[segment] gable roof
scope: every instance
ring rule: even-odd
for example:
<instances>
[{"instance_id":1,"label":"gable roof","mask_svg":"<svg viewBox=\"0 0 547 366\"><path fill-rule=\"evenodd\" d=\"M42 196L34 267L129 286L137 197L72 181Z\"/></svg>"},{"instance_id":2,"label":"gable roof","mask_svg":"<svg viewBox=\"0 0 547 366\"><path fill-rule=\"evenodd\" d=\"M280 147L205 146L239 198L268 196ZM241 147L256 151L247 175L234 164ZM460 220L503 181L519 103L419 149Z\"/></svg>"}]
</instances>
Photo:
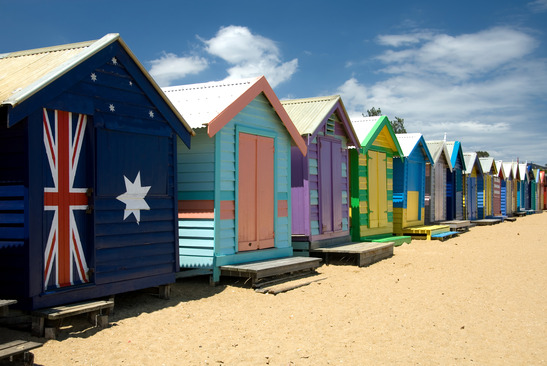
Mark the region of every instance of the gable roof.
<instances>
[{"instance_id":1,"label":"gable roof","mask_svg":"<svg viewBox=\"0 0 547 366\"><path fill-rule=\"evenodd\" d=\"M513 171L512 167L512 163L506 162L502 162L504 172L507 179L514 179Z\"/></svg>"},{"instance_id":2,"label":"gable roof","mask_svg":"<svg viewBox=\"0 0 547 366\"><path fill-rule=\"evenodd\" d=\"M450 157L446 143L442 139L437 141L426 141L427 146L435 164L439 161L440 157L444 154L447 163L451 172L453 169Z\"/></svg>"},{"instance_id":3,"label":"gable roof","mask_svg":"<svg viewBox=\"0 0 547 366\"><path fill-rule=\"evenodd\" d=\"M529 179L527 172L527 163L520 163L519 165L518 163L519 173L519 177L521 181L525 180L529 180L528 177Z\"/></svg>"},{"instance_id":4,"label":"gable roof","mask_svg":"<svg viewBox=\"0 0 547 366\"><path fill-rule=\"evenodd\" d=\"M498 171L494 162L494 159L491 157L483 157L478 159L481 165L483 172L483 173L497 175Z\"/></svg>"},{"instance_id":5,"label":"gable roof","mask_svg":"<svg viewBox=\"0 0 547 366\"><path fill-rule=\"evenodd\" d=\"M18 106L98 53L116 42L122 47L166 105L179 121L186 131L191 135L196 135L192 129L172 104L136 57L117 33L106 35L98 40L63 45L9 53L0 55L0 108L14 109ZM8 121L10 126L18 122L19 120ZM179 126L173 126L176 130Z\"/></svg>"},{"instance_id":6,"label":"gable roof","mask_svg":"<svg viewBox=\"0 0 547 366\"><path fill-rule=\"evenodd\" d=\"M372 117L366 117L352 121L354 129L361 144L362 151L365 152L370 148L378 136L384 131L388 134L391 140L391 147L395 154L404 159L404 155L397 139L394 133L390 122L386 116L374 116Z\"/></svg>"},{"instance_id":7,"label":"gable roof","mask_svg":"<svg viewBox=\"0 0 547 366\"><path fill-rule=\"evenodd\" d=\"M496 167L498 174L497 172L498 177L499 177L504 180L507 179L507 174L506 174L504 166L502 160L495 160L495 163Z\"/></svg>"},{"instance_id":8,"label":"gable roof","mask_svg":"<svg viewBox=\"0 0 547 366\"><path fill-rule=\"evenodd\" d=\"M474 152L470 152L472 153L463 153L464 158L465 162L465 167L466 167L464 171L466 174L471 174L473 170L473 167L476 167L479 174L482 175L484 174L483 170L476 153Z\"/></svg>"},{"instance_id":9,"label":"gable roof","mask_svg":"<svg viewBox=\"0 0 547 366\"><path fill-rule=\"evenodd\" d=\"M315 137L319 129L323 127L332 114L336 112L340 118L345 131L349 139L350 145L359 148L360 144L356 133L350 120L341 98L338 94L330 96L296 99L286 100L282 100L281 103L289 115L301 135L309 135L310 140Z\"/></svg>"},{"instance_id":10,"label":"gable roof","mask_svg":"<svg viewBox=\"0 0 547 366\"><path fill-rule=\"evenodd\" d=\"M459 141L448 141L447 143L446 141L447 148L450 156L451 162L453 167L455 167L458 157L460 157L462 164L462 170L466 172L466 165L463 153L463 150ZM453 153L457 150L456 154Z\"/></svg>"},{"instance_id":11,"label":"gable roof","mask_svg":"<svg viewBox=\"0 0 547 366\"><path fill-rule=\"evenodd\" d=\"M264 76L260 77L230 81L212 82L168 87L162 88L168 97L193 128L207 127L208 136L212 137L219 131L259 95L263 93L289 133L295 144L305 156L307 149L305 143L294 124Z\"/></svg>"},{"instance_id":12,"label":"gable roof","mask_svg":"<svg viewBox=\"0 0 547 366\"><path fill-rule=\"evenodd\" d=\"M416 148L421 148L424 160L432 164L435 163L434 162L424 138L421 133L405 133L403 134L396 134L397 139L405 157L409 157Z\"/></svg>"}]
</instances>

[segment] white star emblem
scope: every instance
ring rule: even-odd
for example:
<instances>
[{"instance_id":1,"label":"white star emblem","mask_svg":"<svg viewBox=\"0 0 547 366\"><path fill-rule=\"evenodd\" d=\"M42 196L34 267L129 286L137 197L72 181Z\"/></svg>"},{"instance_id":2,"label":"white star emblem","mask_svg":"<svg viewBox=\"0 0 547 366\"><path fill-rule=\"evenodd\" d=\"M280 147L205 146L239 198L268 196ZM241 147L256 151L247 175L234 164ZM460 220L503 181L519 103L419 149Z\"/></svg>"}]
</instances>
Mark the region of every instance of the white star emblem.
<instances>
[{"instance_id":1,"label":"white star emblem","mask_svg":"<svg viewBox=\"0 0 547 366\"><path fill-rule=\"evenodd\" d=\"M154 113L151 109L149 112L149 114L150 118L154 118Z\"/></svg>"},{"instance_id":2,"label":"white star emblem","mask_svg":"<svg viewBox=\"0 0 547 366\"><path fill-rule=\"evenodd\" d=\"M132 81L129 81L129 85L132 86L133 86L133 85Z\"/></svg>"},{"instance_id":3,"label":"white star emblem","mask_svg":"<svg viewBox=\"0 0 547 366\"><path fill-rule=\"evenodd\" d=\"M115 112L115 106L112 104L110 104L109 107L110 112Z\"/></svg>"},{"instance_id":4,"label":"white star emblem","mask_svg":"<svg viewBox=\"0 0 547 366\"><path fill-rule=\"evenodd\" d=\"M149 206L144 199L152 186L147 186L143 187L141 184L140 171L139 171L133 183L124 175L125 184L126 188L126 193L118 196L117 199L122 202L125 203L126 207L124 211L124 221L133 213L138 225L140 222L140 210L150 210Z\"/></svg>"},{"instance_id":5,"label":"white star emblem","mask_svg":"<svg viewBox=\"0 0 547 366\"><path fill-rule=\"evenodd\" d=\"M97 75L94 73L92 73L91 76L90 75L92 81L95 82L97 81Z\"/></svg>"},{"instance_id":6,"label":"white star emblem","mask_svg":"<svg viewBox=\"0 0 547 366\"><path fill-rule=\"evenodd\" d=\"M112 57L112 59L111 60L113 65L117 65L118 63L116 57Z\"/></svg>"}]
</instances>

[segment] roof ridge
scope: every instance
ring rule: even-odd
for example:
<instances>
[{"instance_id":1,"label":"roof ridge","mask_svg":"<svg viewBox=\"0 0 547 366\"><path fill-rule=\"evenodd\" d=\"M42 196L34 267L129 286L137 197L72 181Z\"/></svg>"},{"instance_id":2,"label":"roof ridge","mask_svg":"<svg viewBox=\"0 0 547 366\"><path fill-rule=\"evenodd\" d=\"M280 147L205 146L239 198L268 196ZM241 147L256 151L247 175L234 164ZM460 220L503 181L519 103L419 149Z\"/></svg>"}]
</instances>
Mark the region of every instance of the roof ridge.
<instances>
[{"instance_id":1,"label":"roof ridge","mask_svg":"<svg viewBox=\"0 0 547 366\"><path fill-rule=\"evenodd\" d=\"M45 53L62 51L72 49L84 48L88 47L98 40L93 40L91 41L87 41L75 43L45 47L18 51L5 53L0 55L0 58L11 58L20 57L38 54Z\"/></svg>"}]
</instances>

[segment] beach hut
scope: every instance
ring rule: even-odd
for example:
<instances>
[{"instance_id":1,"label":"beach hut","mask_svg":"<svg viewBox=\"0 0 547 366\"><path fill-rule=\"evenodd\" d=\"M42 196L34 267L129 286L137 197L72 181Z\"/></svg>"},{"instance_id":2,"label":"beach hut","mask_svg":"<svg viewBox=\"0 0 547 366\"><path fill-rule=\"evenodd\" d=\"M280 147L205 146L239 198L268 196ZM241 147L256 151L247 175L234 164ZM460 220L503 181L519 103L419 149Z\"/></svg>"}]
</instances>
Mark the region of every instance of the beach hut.
<instances>
[{"instance_id":1,"label":"beach hut","mask_svg":"<svg viewBox=\"0 0 547 366\"><path fill-rule=\"evenodd\" d=\"M452 167L453 168L452 172L447 173L446 187L447 197L446 203L447 209L447 220L462 220L464 216L463 203L463 174L466 169L461 143L458 141L450 141L446 143L450 156Z\"/></svg>"},{"instance_id":2,"label":"beach hut","mask_svg":"<svg viewBox=\"0 0 547 366\"><path fill-rule=\"evenodd\" d=\"M322 97L287 100L281 102L306 144L308 152L305 157L296 146L292 147L291 195L292 205L292 235L293 247L302 246L303 250L350 242L349 219L349 190L348 147L360 148L359 141L339 95Z\"/></svg>"},{"instance_id":3,"label":"beach hut","mask_svg":"<svg viewBox=\"0 0 547 366\"><path fill-rule=\"evenodd\" d=\"M483 217L479 214L481 208L483 195L482 190L484 185L483 182L483 174L482 167L476 153L472 152L473 153L464 153L465 165L466 167L464 181L464 194L465 214L467 220L476 220Z\"/></svg>"},{"instance_id":4,"label":"beach hut","mask_svg":"<svg viewBox=\"0 0 547 366\"><path fill-rule=\"evenodd\" d=\"M504 215L512 216L514 209L513 200L514 178L512 166L512 163L506 162L502 162L503 170L505 177L505 211ZM502 183L503 186L503 180Z\"/></svg>"},{"instance_id":5,"label":"beach hut","mask_svg":"<svg viewBox=\"0 0 547 366\"><path fill-rule=\"evenodd\" d=\"M425 223L430 224L447 220L446 205L446 184L447 178L452 171L452 166L447 146L445 141L441 140L437 141L426 141L429 150L433 160L433 164L426 164L425 207Z\"/></svg>"},{"instance_id":6,"label":"beach hut","mask_svg":"<svg viewBox=\"0 0 547 366\"><path fill-rule=\"evenodd\" d=\"M520 211L521 206L520 199L520 193L521 189L520 180L520 171L518 162L511 162L511 168L513 176L512 193L512 209L513 215Z\"/></svg>"},{"instance_id":7,"label":"beach hut","mask_svg":"<svg viewBox=\"0 0 547 366\"><path fill-rule=\"evenodd\" d=\"M519 178L518 202L519 211L530 211L530 183L528 171L528 163L518 163L520 180Z\"/></svg>"},{"instance_id":8,"label":"beach hut","mask_svg":"<svg viewBox=\"0 0 547 366\"><path fill-rule=\"evenodd\" d=\"M541 185L540 190L541 193L540 204L542 210L547 210L547 177L545 174L545 170L542 170L539 172Z\"/></svg>"},{"instance_id":9,"label":"beach hut","mask_svg":"<svg viewBox=\"0 0 547 366\"><path fill-rule=\"evenodd\" d=\"M483 172L483 202L482 213L481 208L479 204L479 215L483 218L488 218L494 215L497 210L497 215L500 215L500 184L497 169L493 157L484 157L479 159Z\"/></svg>"},{"instance_id":10,"label":"beach hut","mask_svg":"<svg viewBox=\"0 0 547 366\"><path fill-rule=\"evenodd\" d=\"M508 177L505 170L502 160L496 160L495 162L498 173L497 178L498 176L500 186L499 205L499 212L497 215L507 216L507 186Z\"/></svg>"},{"instance_id":11,"label":"beach hut","mask_svg":"<svg viewBox=\"0 0 547 366\"><path fill-rule=\"evenodd\" d=\"M393 165L393 200L394 232L398 235L402 235L404 229L411 227L423 226L425 222L425 197L426 164L432 164L433 161L426 143L421 133L407 133L405 134L395 134L404 156L394 158Z\"/></svg>"},{"instance_id":12,"label":"beach hut","mask_svg":"<svg viewBox=\"0 0 547 366\"><path fill-rule=\"evenodd\" d=\"M403 154L390 122L386 116L375 116L352 121L355 130L361 145L361 150L349 149L350 171L350 194L351 236L353 241L377 241L384 240L395 241L397 245L406 242L410 242L410 237L403 236L399 237L394 237L393 214L393 156L402 156Z\"/></svg>"},{"instance_id":13,"label":"beach hut","mask_svg":"<svg viewBox=\"0 0 547 366\"><path fill-rule=\"evenodd\" d=\"M108 34L100 40L4 54L0 57L0 246L4 248L0 260L0 297L16 298L23 307L33 309L86 300L123 292L173 283L178 269L176 232L177 228L175 158L176 136L188 147L193 132L123 41L118 34Z\"/></svg>"},{"instance_id":14,"label":"beach hut","mask_svg":"<svg viewBox=\"0 0 547 366\"><path fill-rule=\"evenodd\" d=\"M177 170L178 180L180 256L181 276L211 274L213 283L219 282L223 266L292 257L291 231L291 145L297 146L299 154L307 154L306 144L264 76L257 78L176 86L163 88L164 92L196 132L191 150L179 142L177 152L179 162Z\"/></svg>"}]
</instances>

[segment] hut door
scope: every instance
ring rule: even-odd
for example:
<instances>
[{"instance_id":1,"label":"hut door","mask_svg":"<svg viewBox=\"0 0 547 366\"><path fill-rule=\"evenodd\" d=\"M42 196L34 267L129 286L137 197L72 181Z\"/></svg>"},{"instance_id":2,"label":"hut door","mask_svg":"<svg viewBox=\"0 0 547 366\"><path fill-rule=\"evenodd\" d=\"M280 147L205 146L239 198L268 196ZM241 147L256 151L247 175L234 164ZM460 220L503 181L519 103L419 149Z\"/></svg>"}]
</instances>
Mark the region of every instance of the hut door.
<instances>
[{"instance_id":1,"label":"hut door","mask_svg":"<svg viewBox=\"0 0 547 366\"><path fill-rule=\"evenodd\" d=\"M238 161L239 165L238 186L238 251L244 251L268 248L274 247L274 138L239 133L239 156Z\"/></svg>"},{"instance_id":2,"label":"hut door","mask_svg":"<svg viewBox=\"0 0 547 366\"><path fill-rule=\"evenodd\" d=\"M91 236L93 220L93 215L86 213L89 203L88 195L93 187L92 124L85 115L80 115L67 112L43 109L43 123L44 145L48 163L44 164L44 259L44 289L47 290L89 283L93 241Z\"/></svg>"},{"instance_id":3,"label":"hut door","mask_svg":"<svg viewBox=\"0 0 547 366\"><path fill-rule=\"evenodd\" d=\"M445 219L445 202L444 202L446 195L445 196L446 188L446 175L444 174L445 170L444 164L442 162L438 162L438 163L434 165L435 177L435 221L441 221Z\"/></svg>"},{"instance_id":4,"label":"hut door","mask_svg":"<svg viewBox=\"0 0 547 366\"><path fill-rule=\"evenodd\" d=\"M375 228L387 226L387 182L386 159L386 154L384 153L370 150L368 153L369 155L368 165L369 181L369 228Z\"/></svg>"},{"instance_id":5,"label":"hut door","mask_svg":"<svg viewBox=\"0 0 547 366\"><path fill-rule=\"evenodd\" d=\"M321 223L322 233L336 232L342 230L342 213L341 190L341 141L322 138L319 141L319 159L320 163L319 172L319 180L321 216Z\"/></svg>"}]
</instances>

